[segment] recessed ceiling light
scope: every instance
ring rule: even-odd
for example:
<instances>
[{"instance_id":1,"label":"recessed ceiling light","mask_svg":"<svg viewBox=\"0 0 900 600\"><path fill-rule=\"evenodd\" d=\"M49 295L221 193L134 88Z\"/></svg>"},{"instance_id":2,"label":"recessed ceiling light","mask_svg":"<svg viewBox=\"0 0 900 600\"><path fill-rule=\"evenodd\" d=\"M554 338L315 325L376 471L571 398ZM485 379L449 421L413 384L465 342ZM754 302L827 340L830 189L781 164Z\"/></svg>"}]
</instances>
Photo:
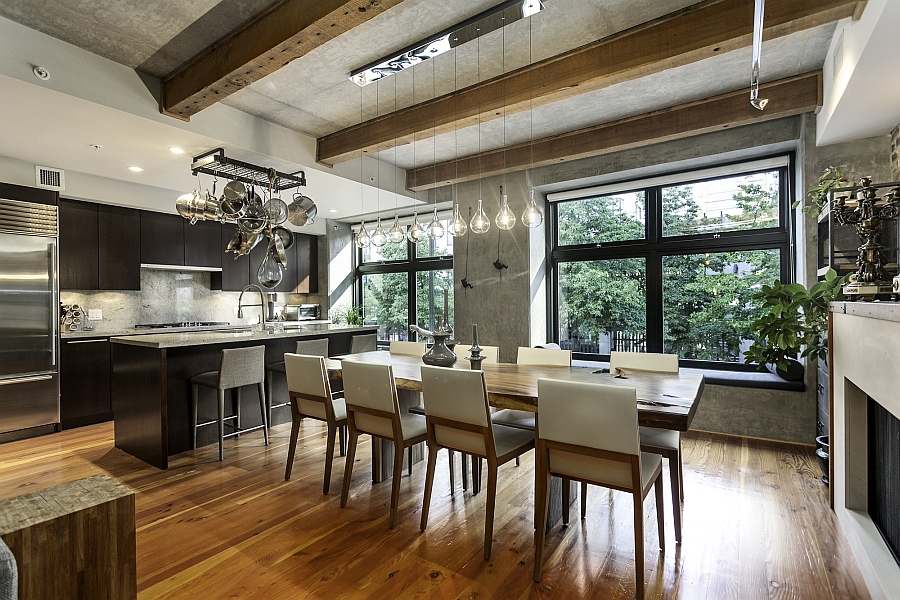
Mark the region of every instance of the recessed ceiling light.
<instances>
[{"instance_id":1,"label":"recessed ceiling light","mask_svg":"<svg viewBox=\"0 0 900 600\"><path fill-rule=\"evenodd\" d=\"M134 172L139 172L143 171L143 168L136 166L128 166L128 169Z\"/></svg>"},{"instance_id":2,"label":"recessed ceiling light","mask_svg":"<svg viewBox=\"0 0 900 600\"><path fill-rule=\"evenodd\" d=\"M169 149L172 153L179 154L183 154L184 152L184 150L180 148L176 147L170 147Z\"/></svg>"},{"instance_id":3,"label":"recessed ceiling light","mask_svg":"<svg viewBox=\"0 0 900 600\"><path fill-rule=\"evenodd\" d=\"M336 213L339 211L336 209L329 209L329 212L332 213Z\"/></svg>"}]
</instances>

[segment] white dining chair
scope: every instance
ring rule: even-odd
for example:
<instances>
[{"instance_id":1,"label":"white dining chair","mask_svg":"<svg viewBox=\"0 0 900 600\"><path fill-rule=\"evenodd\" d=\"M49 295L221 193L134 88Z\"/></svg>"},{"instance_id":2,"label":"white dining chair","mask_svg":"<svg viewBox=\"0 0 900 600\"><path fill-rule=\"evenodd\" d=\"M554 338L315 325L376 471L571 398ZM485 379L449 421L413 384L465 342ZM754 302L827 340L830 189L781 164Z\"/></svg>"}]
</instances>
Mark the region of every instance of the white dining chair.
<instances>
[{"instance_id":1,"label":"white dining chair","mask_svg":"<svg viewBox=\"0 0 900 600\"><path fill-rule=\"evenodd\" d=\"M426 352L426 346L425 342L399 341L391 341L389 348L390 354L396 355L417 356L422 357Z\"/></svg>"},{"instance_id":2,"label":"white dining chair","mask_svg":"<svg viewBox=\"0 0 900 600\"><path fill-rule=\"evenodd\" d=\"M393 441L394 457L389 528L394 529L398 509L404 450L416 444L424 442L426 438L426 424L424 416L401 412L392 367L388 364L363 363L344 359L342 366L349 435L340 507L346 507L358 439L361 433Z\"/></svg>"},{"instance_id":3,"label":"white dining chair","mask_svg":"<svg viewBox=\"0 0 900 600\"><path fill-rule=\"evenodd\" d=\"M522 365L561 366L571 366L571 350L518 347L517 364ZM534 430L535 426L536 416L534 412L510 409L504 409L493 413L492 418L494 423L523 429Z\"/></svg>"},{"instance_id":4,"label":"white dining chair","mask_svg":"<svg viewBox=\"0 0 900 600\"><path fill-rule=\"evenodd\" d=\"M682 543L682 522L681 508L684 497L683 484L683 474L680 432L667 429L639 427L642 451L658 454L668 460L672 495L675 535L676 543ZM610 373L637 371L675 374L679 373L679 356L675 354L628 352L610 352ZM582 519L586 510L586 489L582 487Z\"/></svg>"},{"instance_id":5,"label":"white dining chair","mask_svg":"<svg viewBox=\"0 0 900 600\"><path fill-rule=\"evenodd\" d=\"M420 530L426 530L438 450L445 448L458 451L488 461L488 479L485 522L484 559L490 559L498 472L499 466L534 448L534 432L500 426L492 426L483 371L427 366L421 366L424 405L426 416L428 448L428 462Z\"/></svg>"},{"instance_id":6,"label":"white dining chair","mask_svg":"<svg viewBox=\"0 0 900 600\"><path fill-rule=\"evenodd\" d=\"M659 549L664 550L664 523L661 460L659 455L641 452L638 428L636 393L635 388L588 383L538 379L538 407L542 416L536 433L535 534L534 581L541 580L544 541L550 498L551 476L556 475L566 480L574 480L631 493L633 497L635 556L636 598L644 599L644 560L643 503L651 488L655 489ZM567 514L569 506L563 502L563 515Z\"/></svg>"}]
</instances>

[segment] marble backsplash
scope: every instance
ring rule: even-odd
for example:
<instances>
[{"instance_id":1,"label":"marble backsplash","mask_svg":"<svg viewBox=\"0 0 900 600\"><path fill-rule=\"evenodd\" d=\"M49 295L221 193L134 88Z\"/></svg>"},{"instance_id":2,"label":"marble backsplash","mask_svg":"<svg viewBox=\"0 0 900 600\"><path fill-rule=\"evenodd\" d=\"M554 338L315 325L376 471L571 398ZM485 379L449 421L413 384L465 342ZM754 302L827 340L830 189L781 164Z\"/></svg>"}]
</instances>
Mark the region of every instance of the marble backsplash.
<instances>
[{"instance_id":1,"label":"marble backsplash","mask_svg":"<svg viewBox=\"0 0 900 600\"><path fill-rule=\"evenodd\" d=\"M256 307L244 310L245 318L239 320L235 314L239 293L210 290L210 272L201 272L141 269L141 291L61 291L62 304L78 304L84 309L102 309L102 321L91 322L98 332L127 329L137 324L191 321L211 321L228 322L234 325L258 323L259 313ZM258 298L246 294L244 301L253 304L258 303ZM279 294L278 301L284 301L285 294Z\"/></svg>"}]
</instances>

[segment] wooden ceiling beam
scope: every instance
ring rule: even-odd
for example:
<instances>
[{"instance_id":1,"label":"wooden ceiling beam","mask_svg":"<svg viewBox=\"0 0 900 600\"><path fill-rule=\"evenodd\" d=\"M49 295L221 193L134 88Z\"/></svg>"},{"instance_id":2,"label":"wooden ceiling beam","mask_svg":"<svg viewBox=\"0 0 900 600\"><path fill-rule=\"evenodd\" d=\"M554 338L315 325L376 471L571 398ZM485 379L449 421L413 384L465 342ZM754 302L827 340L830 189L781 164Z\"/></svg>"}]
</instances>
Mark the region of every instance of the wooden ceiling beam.
<instances>
[{"instance_id":1,"label":"wooden ceiling beam","mask_svg":"<svg viewBox=\"0 0 900 600\"><path fill-rule=\"evenodd\" d=\"M649 144L684 138L718 130L810 112L822 105L822 72L818 71L760 86L760 96L770 99L766 109L760 112L749 104L749 88L605 124L506 148L486 152L407 171L406 187L413 192L526 169L610 153Z\"/></svg>"},{"instance_id":2,"label":"wooden ceiling beam","mask_svg":"<svg viewBox=\"0 0 900 600\"><path fill-rule=\"evenodd\" d=\"M753 2L749 0L706 1L566 53L428 101L417 104L320 138L317 144L317 161L330 166L366 154L372 154L434 134L439 135L499 117L505 104L507 115L581 94L749 46L752 42ZM863 2L856 0L766 0L764 40L768 40L853 16Z\"/></svg>"},{"instance_id":3,"label":"wooden ceiling beam","mask_svg":"<svg viewBox=\"0 0 900 600\"><path fill-rule=\"evenodd\" d=\"M184 120L246 86L274 72L314 49L400 3L403 0L282 0L213 44L161 80L161 113Z\"/></svg>"}]
</instances>

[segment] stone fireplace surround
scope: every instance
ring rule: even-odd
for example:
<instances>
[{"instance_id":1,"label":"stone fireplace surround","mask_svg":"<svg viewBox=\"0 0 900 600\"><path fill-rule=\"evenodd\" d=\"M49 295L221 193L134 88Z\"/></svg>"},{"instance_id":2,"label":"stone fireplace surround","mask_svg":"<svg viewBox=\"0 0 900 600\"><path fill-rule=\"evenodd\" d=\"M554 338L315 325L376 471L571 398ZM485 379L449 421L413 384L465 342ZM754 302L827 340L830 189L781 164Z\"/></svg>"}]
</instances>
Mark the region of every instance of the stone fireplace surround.
<instances>
[{"instance_id":1,"label":"stone fireplace surround","mask_svg":"<svg viewBox=\"0 0 900 600\"><path fill-rule=\"evenodd\" d=\"M868 396L900 419L900 303L890 302L873 303L853 302L831 303L830 339L831 399L831 458L832 506L873 599L896 599L900 585L900 567L868 514Z\"/></svg>"}]
</instances>

